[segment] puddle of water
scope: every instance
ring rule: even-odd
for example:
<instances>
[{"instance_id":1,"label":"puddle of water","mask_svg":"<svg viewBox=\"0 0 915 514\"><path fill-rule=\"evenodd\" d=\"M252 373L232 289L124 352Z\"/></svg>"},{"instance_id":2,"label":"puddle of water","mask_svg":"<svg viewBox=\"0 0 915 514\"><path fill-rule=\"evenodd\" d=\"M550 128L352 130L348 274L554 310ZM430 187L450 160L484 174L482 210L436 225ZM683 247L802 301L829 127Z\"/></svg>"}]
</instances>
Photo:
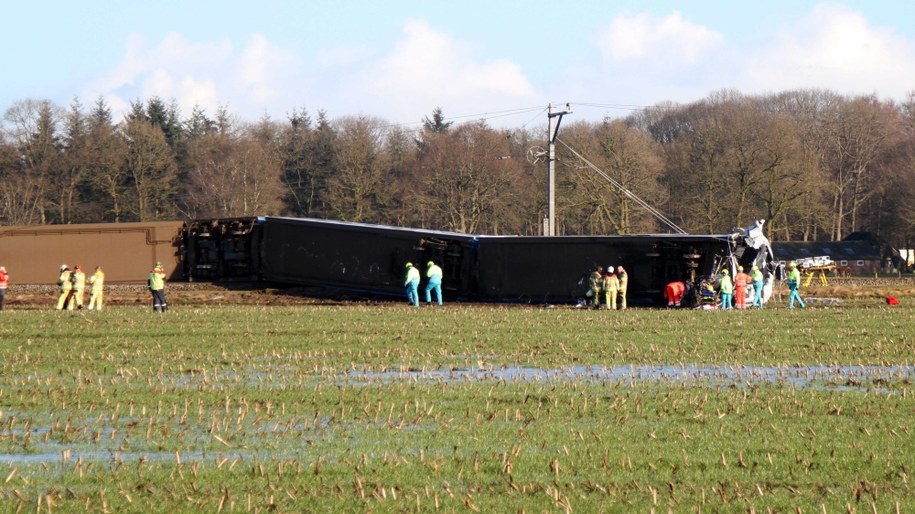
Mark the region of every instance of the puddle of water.
<instances>
[{"instance_id":1,"label":"puddle of water","mask_svg":"<svg viewBox=\"0 0 915 514\"><path fill-rule=\"evenodd\" d=\"M374 382L407 381L437 382L462 381L548 382L573 380L607 382L649 382L704 383L732 385L768 384L777 385L788 385L801 388L842 388L875 390L865 385L894 380L915 380L915 366L751 366L631 365L610 367L596 366L578 366L554 369L518 367L514 366L486 369L398 370L377 372L353 370L346 374L348 378L366 384Z\"/></svg>"},{"instance_id":2,"label":"puddle of water","mask_svg":"<svg viewBox=\"0 0 915 514\"><path fill-rule=\"evenodd\" d=\"M220 461L224 459L231 461L235 459L250 460L257 458L268 460L279 458L275 453L234 451L222 452L125 452L106 450L74 451L64 451L29 453L0 453L0 465L23 464L75 463L80 460L87 461L104 461L130 463L141 460L159 462L176 462L180 459L180 463L203 461L209 459ZM297 456L291 453L287 457Z\"/></svg>"}]
</instances>

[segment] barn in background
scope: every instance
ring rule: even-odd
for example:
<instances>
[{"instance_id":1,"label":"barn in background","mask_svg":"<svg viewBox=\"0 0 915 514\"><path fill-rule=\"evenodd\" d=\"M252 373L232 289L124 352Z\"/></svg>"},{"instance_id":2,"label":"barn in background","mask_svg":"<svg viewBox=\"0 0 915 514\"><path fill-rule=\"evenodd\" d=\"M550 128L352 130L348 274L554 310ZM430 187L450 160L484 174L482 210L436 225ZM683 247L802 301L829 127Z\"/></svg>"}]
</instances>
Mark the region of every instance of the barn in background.
<instances>
[{"instance_id":1,"label":"barn in background","mask_svg":"<svg viewBox=\"0 0 915 514\"><path fill-rule=\"evenodd\" d=\"M838 274L845 275L871 275L875 273L891 272L903 263L899 252L870 232L854 232L841 241L783 242L772 242L773 251L781 263L785 263L803 258L826 256L830 257L836 264Z\"/></svg>"}]
</instances>

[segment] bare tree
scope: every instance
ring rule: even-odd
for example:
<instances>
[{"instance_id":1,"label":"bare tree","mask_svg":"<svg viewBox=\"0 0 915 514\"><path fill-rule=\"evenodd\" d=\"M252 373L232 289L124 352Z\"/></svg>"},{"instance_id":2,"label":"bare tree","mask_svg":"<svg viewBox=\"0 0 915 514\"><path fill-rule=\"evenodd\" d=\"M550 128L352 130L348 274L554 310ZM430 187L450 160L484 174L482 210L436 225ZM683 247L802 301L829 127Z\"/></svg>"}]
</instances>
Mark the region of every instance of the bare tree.
<instances>
[{"instance_id":1,"label":"bare tree","mask_svg":"<svg viewBox=\"0 0 915 514\"><path fill-rule=\"evenodd\" d=\"M382 151L385 141L385 124L382 120L365 116L341 118L335 125L337 135L334 146L335 172L327 178L326 188L323 196L326 207L331 216L344 220L362 222L378 222L381 218L381 213L391 200L393 193L392 185L385 173Z\"/></svg>"},{"instance_id":2,"label":"bare tree","mask_svg":"<svg viewBox=\"0 0 915 514\"><path fill-rule=\"evenodd\" d=\"M189 145L189 162L192 167L189 171L188 200L188 214L194 217L216 217L266 215L277 214L281 207L282 185L280 179L281 170L279 153L276 148L273 133L275 129L269 121L264 120L258 126L245 128L238 137L230 132L209 132L194 139Z\"/></svg>"},{"instance_id":3,"label":"bare tree","mask_svg":"<svg viewBox=\"0 0 915 514\"><path fill-rule=\"evenodd\" d=\"M28 225L37 223L40 215L40 206L42 199L40 183L27 174L18 150L15 146L4 141L4 138L0 137L0 224L7 225Z\"/></svg>"},{"instance_id":4,"label":"bare tree","mask_svg":"<svg viewBox=\"0 0 915 514\"><path fill-rule=\"evenodd\" d=\"M651 231L657 228L655 219L646 211L638 207L626 190L654 205L663 203L665 199L658 182L662 167L662 160L656 143L640 130L621 120L607 120L600 124L576 123L566 129L562 140L586 154L588 161L610 176L625 189L620 189L609 183L595 171L568 152L560 151L560 161L567 166L562 168L565 176L561 181L569 196L561 199L561 205L571 214L577 211L579 215L570 218L587 220L584 225L574 228L567 219L560 223L567 227L568 233L595 234L617 233L622 234Z\"/></svg>"},{"instance_id":5,"label":"bare tree","mask_svg":"<svg viewBox=\"0 0 915 514\"><path fill-rule=\"evenodd\" d=\"M843 101L824 121L822 127L825 152L821 156L821 161L831 173L833 219L830 227L832 239L841 240L847 231L856 231L859 208L872 193L872 172L882 153L887 150L887 140L892 129L892 117L890 108L873 97L862 97L849 101Z\"/></svg>"},{"instance_id":6,"label":"bare tree","mask_svg":"<svg viewBox=\"0 0 915 514\"><path fill-rule=\"evenodd\" d=\"M418 158L415 175L419 191L418 200L419 207L426 210L430 217L432 228L444 229L467 233L499 233L505 230L503 220L511 227L517 226L518 213L514 211L521 181L521 167L517 160L500 158L510 154L507 139L503 134L485 126L482 122L462 124L424 141L424 147Z\"/></svg>"},{"instance_id":7,"label":"bare tree","mask_svg":"<svg viewBox=\"0 0 915 514\"><path fill-rule=\"evenodd\" d=\"M131 195L131 203L127 209L140 221L148 221L171 218L174 208L170 200L176 189L177 173L174 155L166 140L164 133L157 125L143 119L135 119L127 121L122 133L127 143L125 172Z\"/></svg>"},{"instance_id":8,"label":"bare tree","mask_svg":"<svg viewBox=\"0 0 915 514\"><path fill-rule=\"evenodd\" d=\"M47 100L24 100L16 103L5 112L4 119L9 127L7 134L19 152L21 174L17 181L27 197L34 197L36 201L28 203L36 210L37 222L42 224L57 221L49 211L48 193L50 189L49 185L60 168L62 157L62 147L59 134L59 126L62 115L61 109ZM30 215L21 217L31 219Z\"/></svg>"},{"instance_id":9,"label":"bare tree","mask_svg":"<svg viewBox=\"0 0 915 514\"><path fill-rule=\"evenodd\" d=\"M125 212L127 143L112 123L110 110L101 98L96 103L90 116L86 150L89 169L88 180L95 192L97 201L101 209L100 220L121 222Z\"/></svg>"}]
</instances>

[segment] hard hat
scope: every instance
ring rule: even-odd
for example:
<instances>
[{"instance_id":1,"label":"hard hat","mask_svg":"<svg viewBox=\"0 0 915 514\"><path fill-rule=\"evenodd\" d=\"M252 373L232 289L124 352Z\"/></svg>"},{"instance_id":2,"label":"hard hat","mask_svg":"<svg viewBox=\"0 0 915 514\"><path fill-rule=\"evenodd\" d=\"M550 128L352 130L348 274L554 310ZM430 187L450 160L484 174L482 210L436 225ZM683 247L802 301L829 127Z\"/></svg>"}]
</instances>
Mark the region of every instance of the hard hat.
<instances>
[{"instance_id":1,"label":"hard hat","mask_svg":"<svg viewBox=\"0 0 915 514\"><path fill-rule=\"evenodd\" d=\"M427 264L427 267L430 267L434 265L434 262L433 261L429 261Z\"/></svg>"},{"instance_id":2,"label":"hard hat","mask_svg":"<svg viewBox=\"0 0 915 514\"><path fill-rule=\"evenodd\" d=\"M756 271L760 271L758 270L760 269L758 265L753 265L752 268L752 270Z\"/></svg>"},{"instance_id":3,"label":"hard hat","mask_svg":"<svg viewBox=\"0 0 915 514\"><path fill-rule=\"evenodd\" d=\"M742 271L744 270L743 266L738 265L740 266L737 267L737 271Z\"/></svg>"},{"instance_id":4,"label":"hard hat","mask_svg":"<svg viewBox=\"0 0 915 514\"><path fill-rule=\"evenodd\" d=\"M723 269L721 272L721 274L725 275L729 275L729 271L727 269Z\"/></svg>"},{"instance_id":5,"label":"hard hat","mask_svg":"<svg viewBox=\"0 0 915 514\"><path fill-rule=\"evenodd\" d=\"M163 266L161 262L156 262L155 267L158 268L162 268Z\"/></svg>"},{"instance_id":6,"label":"hard hat","mask_svg":"<svg viewBox=\"0 0 915 514\"><path fill-rule=\"evenodd\" d=\"M0 272L6 272L6 268L4 266L0 266Z\"/></svg>"},{"instance_id":7,"label":"hard hat","mask_svg":"<svg viewBox=\"0 0 915 514\"><path fill-rule=\"evenodd\" d=\"M414 265L410 262L407 262L405 266L407 268L409 268L413 266Z\"/></svg>"},{"instance_id":8,"label":"hard hat","mask_svg":"<svg viewBox=\"0 0 915 514\"><path fill-rule=\"evenodd\" d=\"M614 273L614 267L612 266L607 266L606 271L611 274Z\"/></svg>"},{"instance_id":9,"label":"hard hat","mask_svg":"<svg viewBox=\"0 0 915 514\"><path fill-rule=\"evenodd\" d=\"M797 266L795 261L792 261L788 263L788 267L792 268Z\"/></svg>"},{"instance_id":10,"label":"hard hat","mask_svg":"<svg viewBox=\"0 0 915 514\"><path fill-rule=\"evenodd\" d=\"M61 271L67 270L68 268L69 267L65 264L62 264L59 269Z\"/></svg>"}]
</instances>

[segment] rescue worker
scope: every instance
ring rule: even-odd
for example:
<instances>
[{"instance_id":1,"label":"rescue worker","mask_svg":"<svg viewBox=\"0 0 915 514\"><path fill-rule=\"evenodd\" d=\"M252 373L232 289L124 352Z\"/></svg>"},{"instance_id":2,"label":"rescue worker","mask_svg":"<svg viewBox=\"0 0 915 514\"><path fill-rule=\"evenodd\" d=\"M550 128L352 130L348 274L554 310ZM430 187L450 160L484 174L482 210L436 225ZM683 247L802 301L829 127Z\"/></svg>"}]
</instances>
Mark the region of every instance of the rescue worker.
<instances>
[{"instance_id":1,"label":"rescue worker","mask_svg":"<svg viewBox=\"0 0 915 514\"><path fill-rule=\"evenodd\" d=\"M75 308L79 310L83 309L84 303L84 295L86 284L86 276L82 269L80 264L76 264L71 275L71 279L73 283L72 297Z\"/></svg>"},{"instance_id":2,"label":"rescue worker","mask_svg":"<svg viewBox=\"0 0 915 514\"><path fill-rule=\"evenodd\" d=\"M60 295L56 307L57 310L62 310L66 307L68 310L72 310L72 303L71 299L72 289L72 273L66 264L62 264L60 267L60 272L57 283L60 288Z\"/></svg>"},{"instance_id":3,"label":"rescue worker","mask_svg":"<svg viewBox=\"0 0 915 514\"><path fill-rule=\"evenodd\" d=\"M664 297L667 301L667 307L681 307L681 302L686 291L686 284L682 281L674 281L666 285L664 293Z\"/></svg>"},{"instance_id":4,"label":"rescue worker","mask_svg":"<svg viewBox=\"0 0 915 514\"><path fill-rule=\"evenodd\" d=\"M591 299L594 308L600 308L600 300L602 291L603 275L603 267L598 266L596 270L589 276L589 290L587 294Z\"/></svg>"},{"instance_id":5,"label":"rescue worker","mask_svg":"<svg viewBox=\"0 0 915 514\"><path fill-rule=\"evenodd\" d=\"M752 281L753 291L753 306L759 309L763 309L763 274L758 266L754 265L751 270L750 276Z\"/></svg>"},{"instance_id":6,"label":"rescue worker","mask_svg":"<svg viewBox=\"0 0 915 514\"><path fill-rule=\"evenodd\" d=\"M732 303L734 289L734 285L729 275L729 271L726 269L721 270L721 276L719 290L721 298L721 309L727 310L733 308L733 301Z\"/></svg>"},{"instance_id":7,"label":"rescue worker","mask_svg":"<svg viewBox=\"0 0 915 514\"><path fill-rule=\"evenodd\" d=\"M102 310L104 293L104 282L105 276L100 266L97 266L93 274L89 279L89 283L91 287L90 297L88 305L88 310L94 310L92 309Z\"/></svg>"},{"instance_id":8,"label":"rescue worker","mask_svg":"<svg viewBox=\"0 0 915 514\"><path fill-rule=\"evenodd\" d=\"M418 269L414 267L412 263L408 262L406 265L406 276L404 284L408 300L408 303L416 307L419 307L418 287L420 280L420 274Z\"/></svg>"},{"instance_id":9,"label":"rescue worker","mask_svg":"<svg viewBox=\"0 0 915 514\"><path fill-rule=\"evenodd\" d=\"M619 281L617 276L614 272L614 266L608 266L607 269L602 286L606 296L606 308L609 309L616 310L617 298L619 287Z\"/></svg>"},{"instance_id":10,"label":"rescue worker","mask_svg":"<svg viewBox=\"0 0 915 514\"><path fill-rule=\"evenodd\" d=\"M427 305L431 305L431 291L435 291L437 298L437 305L442 306L443 302L441 284L442 284L443 272L441 268L432 261L427 262L427 270L426 274L428 281L425 290L426 301Z\"/></svg>"},{"instance_id":11,"label":"rescue worker","mask_svg":"<svg viewBox=\"0 0 915 514\"><path fill-rule=\"evenodd\" d=\"M751 278L749 274L745 273L743 266L737 266L737 273L734 278L735 307L738 309L747 309L746 299L748 288L751 282Z\"/></svg>"},{"instance_id":12,"label":"rescue worker","mask_svg":"<svg viewBox=\"0 0 915 514\"><path fill-rule=\"evenodd\" d=\"M0 265L0 310L3 310L4 303L4 299L8 286L9 280L9 276L5 267Z\"/></svg>"},{"instance_id":13,"label":"rescue worker","mask_svg":"<svg viewBox=\"0 0 915 514\"><path fill-rule=\"evenodd\" d=\"M789 288L789 303L788 308L793 310L795 301L796 300L801 308L805 308L805 304L801 298L798 291L800 286L800 273L795 262L791 261L788 265L787 284Z\"/></svg>"},{"instance_id":14,"label":"rescue worker","mask_svg":"<svg viewBox=\"0 0 915 514\"><path fill-rule=\"evenodd\" d=\"M165 293L165 285L166 275L163 267L161 263L157 262L156 265L149 275L148 282L149 289L152 295L153 307L153 312L167 312L167 305Z\"/></svg>"},{"instance_id":15,"label":"rescue worker","mask_svg":"<svg viewBox=\"0 0 915 514\"><path fill-rule=\"evenodd\" d=\"M620 309L624 311L627 307L626 295L628 284L628 273L624 270L623 266L617 266L617 273L619 281L619 289Z\"/></svg>"}]
</instances>

